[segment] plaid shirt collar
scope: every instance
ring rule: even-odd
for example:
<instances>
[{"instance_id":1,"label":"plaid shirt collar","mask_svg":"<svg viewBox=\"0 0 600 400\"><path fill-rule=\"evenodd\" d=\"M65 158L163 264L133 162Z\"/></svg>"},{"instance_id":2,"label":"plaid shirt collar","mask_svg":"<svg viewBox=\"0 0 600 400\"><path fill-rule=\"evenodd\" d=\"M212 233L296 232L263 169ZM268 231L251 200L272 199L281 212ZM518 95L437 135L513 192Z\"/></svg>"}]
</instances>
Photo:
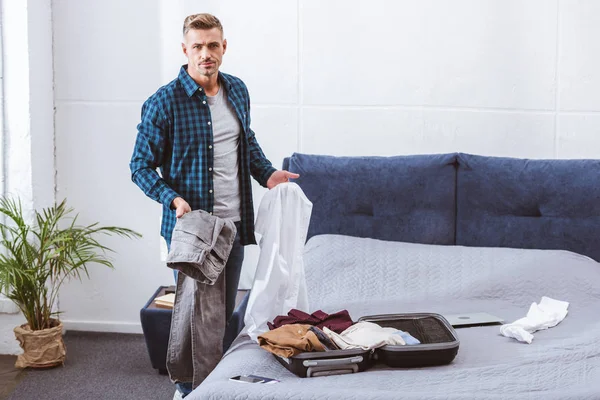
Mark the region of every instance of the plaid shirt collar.
<instances>
[{"instance_id":1,"label":"plaid shirt collar","mask_svg":"<svg viewBox=\"0 0 600 400\"><path fill-rule=\"evenodd\" d=\"M193 79L188 72L188 65L183 65L180 70L178 78L184 90L189 98L199 91L197 90L202 87L196 82ZM232 86L227 76L219 72L218 73L218 78L220 83L224 84L225 88L227 92L231 92Z\"/></svg>"}]
</instances>

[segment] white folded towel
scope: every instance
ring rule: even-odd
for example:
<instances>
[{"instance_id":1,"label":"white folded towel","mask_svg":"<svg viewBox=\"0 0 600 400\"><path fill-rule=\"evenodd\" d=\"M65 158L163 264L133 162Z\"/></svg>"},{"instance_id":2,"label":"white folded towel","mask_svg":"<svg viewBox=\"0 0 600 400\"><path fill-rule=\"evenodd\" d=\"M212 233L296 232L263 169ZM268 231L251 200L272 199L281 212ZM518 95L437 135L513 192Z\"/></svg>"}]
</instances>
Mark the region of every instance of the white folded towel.
<instances>
[{"instance_id":1,"label":"white folded towel","mask_svg":"<svg viewBox=\"0 0 600 400\"><path fill-rule=\"evenodd\" d=\"M532 333L536 331L553 327L562 321L566 317L569 304L568 302L557 300L543 296L539 304L532 303L526 317L517 320L512 323L500 326L500 333L504 336L517 339L517 340L531 344L533 337Z\"/></svg>"}]
</instances>

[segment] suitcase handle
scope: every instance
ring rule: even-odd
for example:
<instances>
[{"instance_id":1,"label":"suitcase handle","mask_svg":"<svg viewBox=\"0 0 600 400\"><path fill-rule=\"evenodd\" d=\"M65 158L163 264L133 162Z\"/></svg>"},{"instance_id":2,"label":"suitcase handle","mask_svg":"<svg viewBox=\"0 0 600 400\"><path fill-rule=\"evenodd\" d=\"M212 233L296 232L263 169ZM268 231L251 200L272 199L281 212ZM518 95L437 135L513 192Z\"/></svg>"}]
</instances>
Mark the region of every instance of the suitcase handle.
<instances>
[{"instance_id":1,"label":"suitcase handle","mask_svg":"<svg viewBox=\"0 0 600 400\"><path fill-rule=\"evenodd\" d=\"M311 377L324 376L336 375L341 374L347 374L358 373L359 369L357 364L346 364L336 367L332 368L328 366L312 366L307 368L306 376L309 378Z\"/></svg>"},{"instance_id":2,"label":"suitcase handle","mask_svg":"<svg viewBox=\"0 0 600 400\"><path fill-rule=\"evenodd\" d=\"M302 362L305 367L330 366L347 366L353 364L357 364L363 361L363 356L357 356L351 357L336 359L332 358L333 359L327 359L305 360Z\"/></svg>"}]
</instances>

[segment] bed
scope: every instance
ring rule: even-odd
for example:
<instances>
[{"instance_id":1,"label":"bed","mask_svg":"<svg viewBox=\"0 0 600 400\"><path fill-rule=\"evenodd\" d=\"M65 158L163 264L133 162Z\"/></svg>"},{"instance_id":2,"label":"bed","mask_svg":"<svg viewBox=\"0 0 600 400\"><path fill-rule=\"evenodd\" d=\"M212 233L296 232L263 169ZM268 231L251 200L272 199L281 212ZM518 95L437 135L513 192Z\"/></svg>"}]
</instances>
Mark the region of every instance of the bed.
<instances>
[{"instance_id":1,"label":"bed","mask_svg":"<svg viewBox=\"0 0 600 400\"><path fill-rule=\"evenodd\" d=\"M286 370L268 353L249 340L243 331L209 377L189 395L189 399L536 399L600 399L600 323L598 316L600 301L600 249L600 160L528 160L453 153L449 154L390 157L337 157L297 154L287 158L284 167L301 175L297 182L314 205L304 257L311 310L321 309L330 313L346 308L355 320L364 315L407 312L435 312L443 314L486 311L512 321L525 316L530 304L546 296L570 302L569 315L556 327L535 333L532 345L501 336L497 325L457 329L461 345L457 356L450 365L415 369L395 369L379 366L357 374L301 379ZM280 379L280 383L269 385L231 383L227 378L242 374L253 374Z\"/></svg>"}]
</instances>

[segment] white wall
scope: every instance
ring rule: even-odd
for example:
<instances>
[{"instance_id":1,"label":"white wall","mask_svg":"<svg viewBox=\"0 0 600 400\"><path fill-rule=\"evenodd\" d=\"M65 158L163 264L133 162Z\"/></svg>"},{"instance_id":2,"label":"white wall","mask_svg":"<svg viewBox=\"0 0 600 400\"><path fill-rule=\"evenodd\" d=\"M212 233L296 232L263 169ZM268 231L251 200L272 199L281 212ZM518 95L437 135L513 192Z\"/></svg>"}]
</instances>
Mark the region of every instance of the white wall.
<instances>
[{"instance_id":1,"label":"white wall","mask_svg":"<svg viewBox=\"0 0 600 400\"><path fill-rule=\"evenodd\" d=\"M69 328L88 330L114 330L128 332L141 332L139 325L139 310L158 286L172 283L172 273L159 262L159 224L160 206L147 198L130 180L129 164L142 102L165 82L161 79L160 10L158 1L139 0L124 2L115 0L102 1L53 0L57 166L57 200L67 199L69 204L79 211L82 223L99 222L103 225L114 225L128 227L144 234L144 238L139 240L108 238L102 242L114 250L115 271L96 265L91 270L91 279L82 283L75 281L67 283L61 292L60 303L65 324Z\"/></svg>"},{"instance_id":2,"label":"white wall","mask_svg":"<svg viewBox=\"0 0 600 400\"><path fill-rule=\"evenodd\" d=\"M600 2L590 1L526 0L394 1L303 0L291 1L264 0L246 1L102 0L53 0L57 167L57 200L66 197L81 213L82 221L122 225L144 233L143 240L110 239L105 242L116 250L114 271L95 268L90 281L68 284L62 292L61 304L67 324L73 328L139 332L139 310L158 285L172 283L172 273L159 261L159 205L152 202L130 181L128 166L142 102L161 85L176 77L183 60L180 49L181 22L188 13L212 12L222 20L229 45L222 69L245 79L253 99L253 127L265 152L276 165L294 151L340 155L388 155L461 151L481 154L538 158L600 158L600 42L596 39L599 35ZM250 283L257 252L255 246L248 249L243 285ZM256 203L265 191L256 188Z\"/></svg>"},{"instance_id":3,"label":"white wall","mask_svg":"<svg viewBox=\"0 0 600 400\"><path fill-rule=\"evenodd\" d=\"M0 145L3 174L2 195L20 198L27 219L32 217L32 210L50 206L54 203L55 186L54 145L54 129L52 47L51 0L24 0L22 1L1 1L2 20L3 114L2 139ZM17 310L15 305L4 298L0 298L0 354L14 354L20 351L12 330L17 325L24 323L24 318Z\"/></svg>"}]
</instances>

